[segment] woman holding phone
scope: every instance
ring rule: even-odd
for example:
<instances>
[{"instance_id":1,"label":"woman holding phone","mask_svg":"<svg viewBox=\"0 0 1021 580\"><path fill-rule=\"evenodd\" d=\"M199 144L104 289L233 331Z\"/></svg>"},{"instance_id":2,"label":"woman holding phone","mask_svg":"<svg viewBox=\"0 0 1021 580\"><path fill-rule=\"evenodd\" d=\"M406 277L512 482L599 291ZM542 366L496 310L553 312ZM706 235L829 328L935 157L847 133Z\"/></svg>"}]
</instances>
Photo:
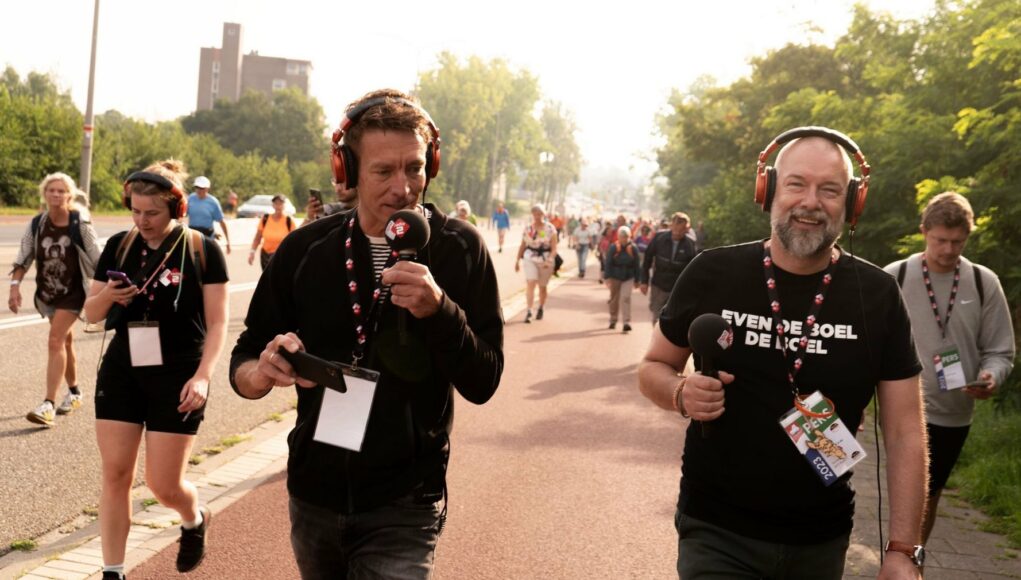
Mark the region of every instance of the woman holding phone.
<instances>
[{"instance_id":1,"label":"woman holding phone","mask_svg":"<svg viewBox=\"0 0 1021 580\"><path fill-rule=\"evenodd\" d=\"M195 568L203 560L210 513L206 506L199 507L196 487L182 477L204 413L211 375L225 343L228 297L226 264L220 248L177 222L187 213L182 184L187 176L180 161L166 160L127 177L124 187L124 204L131 210L135 228L112 236L101 256L84 308L88 321L107 319L107 328L117 330L98 372L96 398L97 440L102 460L103 481L100 508L104 578L123 578L124 553L131 520L131 490L143 430L146 443L145 481L160 503L181 513L182 533L176 568L183 573Z\"/></svg>"},{"instance_id":2,"label":"woman holding phone","mask_svg":"<svg viewBox=\"0 0 1021 580\"><path fill-rule=\"evenodd\" d=\"M77 379L77 360L73 340L73 324L78 318L85 302L87 285L92 277L99 254L95 231L86 214L72 204L72 199L78 191L71 177L63 173L55 173L46 176L39 185L39 193L48 210L33 218L26 228L11 274L8 308L17 315L22 306L20 285L32 264L36 266L36 286L34 304L39 313L49 319L48 350L44 401L26 415L27 421L48 427L54 427L56 414L69 414L81 406L82 398ZM69 391L58 407L56 399L62 378L66 381Z\"/></svg>"}]
</instances>

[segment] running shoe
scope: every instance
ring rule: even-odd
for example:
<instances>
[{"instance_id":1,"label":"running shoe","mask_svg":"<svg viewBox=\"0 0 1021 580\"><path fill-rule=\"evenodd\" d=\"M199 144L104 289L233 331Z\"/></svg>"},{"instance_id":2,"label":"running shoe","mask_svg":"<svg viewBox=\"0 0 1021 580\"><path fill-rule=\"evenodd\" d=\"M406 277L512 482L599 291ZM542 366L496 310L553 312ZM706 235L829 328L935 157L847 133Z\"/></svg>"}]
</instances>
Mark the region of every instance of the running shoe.
<instances>
[{"instance_id":1,"label":"running shoe","mask_svg":"<svg viewBox=\"0 0 1021 580\"><path fill-rule=\"evenodd\" d=\"M69 414L81 407L83 400L82 394L75 394L68 392L61 404L57 407L56 412L59 415L64 415Z\"/></svg>"},{"instance_id":2,"label":"running shoe","mask_svg":"<svg viewBox=\"0 0 1021 580\"><path fill-rule=\"evenodd\" d=\"M27 414L26 418L30 422L48 427L54 426L55 411L53 405L49 401L45 401L35 409Z\"/></svg>"},{"instance_id":3,"label":"running shoe","mask_svg":"<svg viewBox=\"0 0 1021 580\"><path fill-rule=\"evenodd\" d=\"M525 324L531 323L532 315L531 309L526 312L526 316L524 322Z\"/></svg>"},{"instance_id":4,"label":"running shoe","mask_svg":"<svg viewBox=\"0 0 1021 580\"><path fill-rule=\"evenodd\" d=\"M630 332L632 329L631 325L627 323L625 323L622 328L622 331L625 333Z\"/></svg>"},{"instance_id":5,"label":"running shoe","mask_svg":"<svg viewBox=\"0 0 1021 580\"><path fill-rule=\"evenodd\" d=\"M542 320L543 318L543 308L539 307L537 311L536 318L536 320Z\"/></svg>"},{"instance_id":6,"label":"running shoe","mask_svg":"<svg viewBox=\"0 0 1021 580\"><path fill-rule=\"evenodd\" d=\"M199 510L203 518L202 524L193 529L181 528L180 546L176 562L177 570L183 574L196 568L202 561L205 555L206 545L211 518L211 512L208 507L204 506Z\"/></svg>"}]
</instances>

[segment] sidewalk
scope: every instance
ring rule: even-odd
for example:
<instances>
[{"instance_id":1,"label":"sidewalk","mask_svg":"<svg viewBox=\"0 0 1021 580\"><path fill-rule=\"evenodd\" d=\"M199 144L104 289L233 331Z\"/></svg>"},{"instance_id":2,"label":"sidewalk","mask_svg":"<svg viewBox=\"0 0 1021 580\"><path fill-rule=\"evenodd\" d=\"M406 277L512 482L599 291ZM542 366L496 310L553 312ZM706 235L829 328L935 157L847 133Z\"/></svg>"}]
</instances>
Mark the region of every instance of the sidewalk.
<instances>
[{"instance_id":1,"label":"sidewalk","mask_svg":"<svg viewBox=\"0 0 1021 580\"><path fill-rule=\"evenodd\" d=\"M508 368L501 391L490 405L475 408L459 402L451 474L453 520L441 540L437 560L438 579L529 577L568 578L669 578L676 546L670 507L676 495L676 461L682 438L666 440L648 435L675 434L683 424L674 416L643 407L635 393L633 363L624 368L613 359L572 383L555 376L538 376L520 371L523 357L560 356L566 368L590 364L579 355L619 336L586 328L603 328L606 293L591 280L579 280L565 272L551 283L550 320L528 326L519 324L525 299L520 293L505 300ZM284 470L287 433L294 421L293 410L279 422L270 422L252 431L252 439L188 471L213 513L210 558L186 578L298 578L289 546ZM1021 578L1019 551L1005 548L1003 537L977 530L986 518L948 492L941 503L940 517L928 546L927 579L994 579ZM561 481L540 482L548 495L561 495L559 516L587 524L580 502L602 506L643 502L656 510L621 506L633 515L625 522L608 511L596 525L573 525L544 513L526 544L531 550L512 545L522 533L502 527L517 512L530 509L541 511L550 499L516 481L494 489L469 490L469 486L490 487L467 471L468 465L487 473L501 469L520 474L520 466L505 466L506 458L521 456L521 445L543 463L555 463L559 470L571 469ZM138 507L131 532L126 566L132 579L179 577L172 566L179 534L175 513L158 505ZM855 526L845 572L847 579L875 578L879 568L878 497L876 486L874 437L870 426L860 439L870 457L857 468L854 483L858 493ZM66 540L55 558L43 553L0 571L0 578L91 580L99 577L101 557L97 523ZM605 457L626 457L627 472L655 472L668 485L623 487L628 497L587 496L576 488L594 472L564 466L563 456L598 464ZM471 430L519 401L574 409L577 421L559 425L560 434L538 431L532 423L516 424L516 417L500 415L500 424L483 441ZM649 318L645 298L635 292L632 308L639 323L626 349L644 348ZM622 412L601 424L592 420L592 410L615 404L646 419L648 426L621 421ZM595 575L569 560L554 568L563 551L571 559L618 562ZM495 502L481 504L472 494L522 494L511 510ZM595 543L582 551L577 550L595 535L620 538L616 554ZM884 535L888 505L884 471L882 475ZM491 504L493 512L481 513L470 506ZM622 441L620 433L629 431L638 441ZM593 440L592 433L604 433L608 441ZM559 341L563 348L552 348L548 341ZM531 376L529 384L513 377ZM149 497L144 488L137 497ZM489 455L493 464L482 464Z\"/></svg>"}]
</instances>

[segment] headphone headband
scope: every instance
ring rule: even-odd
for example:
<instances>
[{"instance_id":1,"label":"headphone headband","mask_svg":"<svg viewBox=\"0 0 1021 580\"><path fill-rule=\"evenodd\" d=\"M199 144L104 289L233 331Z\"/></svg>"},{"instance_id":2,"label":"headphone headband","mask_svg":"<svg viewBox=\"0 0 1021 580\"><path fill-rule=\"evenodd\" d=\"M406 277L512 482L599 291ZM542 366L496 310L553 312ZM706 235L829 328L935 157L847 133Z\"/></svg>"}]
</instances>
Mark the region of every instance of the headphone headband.
<instances>
[{"instance_id":1,"label":"headphone headband","mask_svg":"<svg viewBox=\"0 0 1021 580\"><path fill-rule=\"evenodd\" d=\"M775 137L769 145L759 154L758 163L760 168L764 168L768 157L778 148L796 139L807 137L818 137L826 139L844 148L857 162L859 166L862 180L868 181L871 168L857 144L848 136L838 131L823 126L806 126L788 130Z\"/></svg>"},{"instance_id":2,"label":"headphone headband","mask_svg":"<svg viewBox=\"0 0 1021 580\"><path fill-rule=\"evenodd\" d=\"M138 171L129 175L125 180L123 186L123 203L126 208L131 209L130 194L127 187L133 182L141 182L148 183L169 191L176 199L170 202L170 211L171 217L179 219L184 217L187 212L187 199L182 190L175 185L172 181L163 176L156 173L145 171Z\"/></svg>"}]
</instances>

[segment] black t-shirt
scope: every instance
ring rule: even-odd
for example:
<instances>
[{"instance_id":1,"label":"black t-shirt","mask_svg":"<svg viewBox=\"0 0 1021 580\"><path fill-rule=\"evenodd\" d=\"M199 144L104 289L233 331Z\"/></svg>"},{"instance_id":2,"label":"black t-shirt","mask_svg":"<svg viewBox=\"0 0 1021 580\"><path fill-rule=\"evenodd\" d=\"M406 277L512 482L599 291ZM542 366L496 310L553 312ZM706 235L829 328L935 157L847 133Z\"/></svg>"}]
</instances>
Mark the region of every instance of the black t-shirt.
<instances>
[{"instance_id":1,"label":"black t-shirt","mask_svg":"<svg viewBox=\"0 0 1021 580\"><path fill-rule=\"evenodd\" d=\"M69 225L57 226L47 218L43 223L38 239L37 254L40 258L37 270L37 294L41 301L51 307L76 311L81 309L85 299L85 292L78 257L78 249L73 242Z\"/></svg>"},{"instance_id":2,"label":"black t-shirt","mask_svg":"<svg viewBox=\"0 0 1021 580\"><path fill-rule=\"evenodd\" d=\"M790 544L812 544L834 538L852 529L854 493L847 474L826 488L778 424L779 418L793 407L793 395L786 377L787 365L777 345L764 273L761 241L702 252L682 273L661 316L661 330L672 343L688 349L687 332L692 319L705 312L717 313L728 319L734 331L733 345L714 361L717 368L735 375L735 382L725 386L725 413L713 423L711 434L703 438L700 425L693 421L686 435L679 506L682 512L752 538ZM912 337L908 316L894 278L873 265L842 253L813 331L796 380L802 395L819 390L833 401L837 413L849 430L855 433L878 381L910 378L921 371ZM811 301L819 288L823 272L805 276L788 273L773 266L784 320L794 323L786 335L800 339Z\"/></svg>"},{"instance_id":3,"label":"black t-shirt","mask_svg":"<svg viewBox=\"0 0 1021 580\"><path fill-rule=\"evenodd\" d=\"M112 307L109 316L117 316L116 335L110 346L110 354L117 356L128 354L127 329L128 322L147 320L159 322L160 337L164 363L200 360L206 332L202 290L198 283L191 253L182 239L163 266L156 270L156 275L144 294L140 292L122 313L116 314L119 306ZM108 282L107 270L121 270L141 287L145 280L139 280L144 259L146 264L159 264L183 231L179 226L170 235L159 250L148 248L140 235L136 237L127 252L123 264L118 268L116 257L117 250L127 232L118 233L110 238L97 264L95 281ZM205 256L205 268L202 275L202 284L222 284L228 281L224 255L217 244L207 242L203 236ZM181 289L176 311L173 305Z\"/></svg>"}]
</instances>

